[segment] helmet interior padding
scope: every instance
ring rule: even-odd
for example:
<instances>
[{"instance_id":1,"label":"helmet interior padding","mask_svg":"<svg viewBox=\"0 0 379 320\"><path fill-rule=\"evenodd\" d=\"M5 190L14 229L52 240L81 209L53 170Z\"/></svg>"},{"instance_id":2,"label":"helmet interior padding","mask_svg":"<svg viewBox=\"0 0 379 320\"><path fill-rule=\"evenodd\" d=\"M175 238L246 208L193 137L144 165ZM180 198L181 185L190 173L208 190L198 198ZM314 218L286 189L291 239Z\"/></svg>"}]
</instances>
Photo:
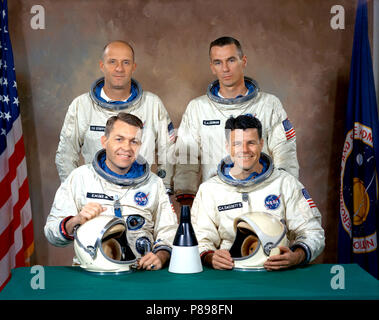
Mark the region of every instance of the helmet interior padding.
<instances>
[{"instance_id":1,"label":"helmet interior padding","mask_svg":"<svg viewBox=\"0 0 379 320\"><path fill-rule=\"evenodd\" d=\"M244 240L241 246L241 256L243 257L248 256L255 252L259 244L259 242L258 237L254 234L249 234Z\"/></svg>"},{"instance_id":2,"label":"helmet interior padding","mask_svg":"<svg viewBox=\"0 0 379 320\"><path fill-rule=\"evenodd\" d=\"M247 229L247 223L241 221L238 225L236 232L236 237L234 242L232 246L229 250L232 258L239 258L248 256L255 252L259 245L259 240L256 234L252 231L250 227Z\"/></svg>"},{"instance_id":3,"label":"helmet interior padding","mask_svg":"<svg viewBox=\"0 0 379 320\"><path fill-rule=\"evenodd\" d=\"M102 248L105 255L114 260L121 261L122 253L121 247L120 243L116 240L112 238L102 242Z\"/></svg>"},{"instance_id":4,"label":"helmet interior padding","mask_svg":"<svg viewBox=\"0 0 379 320\"><path fill-rule=\"evenodd\" d=\"M126 234L126 228L120 224L116 224L107 230L104 234L101 241L102 245L102 249L105 255L109 258L116 261L128 261L133 260L136 258L134 254L128 244Z\"/></svg>"},{"instance_id":5,"label":"helmet interior padding","mask_svg":"<svg viewBox=\"0 0 379 320\"><path fill-rule=\"evenodd\" d=\"M123 225L119 224L116 224L110 228L104 233L103 238L104 239L108 237L112 236L112 238L116 238L120 237L125 230L125 228Z\"/></svg>"}]
</instances>

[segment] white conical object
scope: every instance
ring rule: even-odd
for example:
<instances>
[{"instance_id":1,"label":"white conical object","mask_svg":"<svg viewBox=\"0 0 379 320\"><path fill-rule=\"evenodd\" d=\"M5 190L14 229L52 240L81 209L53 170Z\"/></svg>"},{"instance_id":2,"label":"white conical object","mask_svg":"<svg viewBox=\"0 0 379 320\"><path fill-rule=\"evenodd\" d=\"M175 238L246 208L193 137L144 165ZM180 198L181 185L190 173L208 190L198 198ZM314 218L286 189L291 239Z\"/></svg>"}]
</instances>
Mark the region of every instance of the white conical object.
<instances>
[{"instance_id":1,"label":"white conical object","mask_svg":"<svg viewBox=\"0 0 379 320\"><path fill-rule=\"evenodd\" d=\"M188 247L184 246L173 246L169 268L169 272L176 273L195 273L202 272L203 270L201 262L199 250L197 245Z\"/></svg>"},{"instance_id":2,"label":"white conical object","mask_svg":"<svg viewBox=\"0 0 379 320\"><path fill-rule=\"evenodd\" d=\"M169 267L169 272L176 273L195 273L202 272L202 267L198 245L195 233L192 227L190 219L190 211L189 206L182 206L181 210L181 214L180 221L177 232L174 239Z\"/></svg>"}]
</instances>

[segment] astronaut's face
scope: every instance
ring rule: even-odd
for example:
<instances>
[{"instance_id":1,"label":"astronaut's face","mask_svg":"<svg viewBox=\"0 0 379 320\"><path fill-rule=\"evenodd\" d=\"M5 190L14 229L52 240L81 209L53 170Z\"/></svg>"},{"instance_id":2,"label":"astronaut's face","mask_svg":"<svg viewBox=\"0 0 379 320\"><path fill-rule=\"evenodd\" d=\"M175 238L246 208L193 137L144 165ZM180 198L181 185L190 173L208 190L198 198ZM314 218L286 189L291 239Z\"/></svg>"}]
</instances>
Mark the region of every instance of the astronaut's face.
<instances>
[{"instance_id":1,"label":"astronaut's face","mask_svg":"<svg viewBox=\"0 0 379 320\"><path fill-rule=\"evenodd\" d=\"M210 66L213 74L217 76L221 87L233 87L240 84L244 82L244 68L246 67L247 61L246 56L240 57L237 48L235 44L231 44L229 45L219 46L215 46L211 48L210 55Z\"/></svg>"},{"instance_id":2,"label":"astronaut's face","mask_svg":"<svg viewBox=\"0 0 379 320\"><path fill-rule=\"evenodd\" d=\"M110 132L108 137L102 135L101 142L106 151L106 164L110 170L120 175L126 174L137 157L141 144L142 129L128 124L120 120L116 120L111 131Z\"/></svg>"},{"instance_id":3,"label":"astronaut's face","mask_svg":"<svg viewBox=\"0 0 379 320\"><path fill-rule=\"evenodd\" d=\"M232 175L238 178L245 178L243 177L248 176L253 172L261 173L262 166L259 162L260 157L263 146L263 139L259 139L258 130L254 128L250 128L245 130L239 129L234 130L230 132L229 142L227 144L228 151L235 166L231 170Z\"/></svg>"},{"instance_id":4,"label":"astronaut's face","mask_svg":"<svg viewBox=\"0 0 379 320\"><path fill-rule=\"evenodd\" d=\"M132 73L136 70L136 64L134 61L133 53L130 47L123 43L119 42L115 42L108 45L105 51L102 60L100 60L100 68L104 75L105 81L105 87L111 89L117 89L121 90L129 87L131 82Z\"/></svg>"}]
</instances>

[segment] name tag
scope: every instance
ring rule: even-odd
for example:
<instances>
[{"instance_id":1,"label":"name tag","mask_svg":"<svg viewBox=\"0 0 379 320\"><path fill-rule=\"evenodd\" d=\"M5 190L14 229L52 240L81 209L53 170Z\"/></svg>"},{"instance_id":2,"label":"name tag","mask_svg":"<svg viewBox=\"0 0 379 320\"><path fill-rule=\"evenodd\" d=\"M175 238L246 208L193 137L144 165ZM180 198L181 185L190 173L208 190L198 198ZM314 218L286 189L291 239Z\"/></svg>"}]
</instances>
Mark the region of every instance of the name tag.
<instances>
[{"instance_id":1,"label":"name tag","mask_svg":"<svg viewBox=\"0 0 379 320\"><path fill-rule=\"evenodd\" d=\"M113 197L109 196L105 194L99 193L90 193L88 192L86 196L87 198L98 199L113 201L114 200Z\"/></svg>"},{"instance_id":2,"label":"name tag","mask_svg":"<svg viewBox=\"0 0 379 320\"><path fill-rule=\"evenodd\" d=\"M235 203L229 204L218 206L218 210L219 212L229 210L240 208L244 207L243 206L242 202L239 202Z\"/></svg>"},{"instance_id":3,"label":"name tag","mask_svg":"<svg viewBox=\"0 0 379 320\"><path fill-rule=\"evenodd\" d=\"M94 131L103 132L105 131L105 126L97 126L91 125L90 127L90 131Z\"/></svg>"},{"instance_id":4,"label":"name tag","mask_svg":"<svg viewBox=\"0 0 379 320\"><path fill-rule=\"evenodd\" d=\"M220 120L203 120L203 125L210 126L216 125L220 125Z\"/></svg>"}]
</instances>

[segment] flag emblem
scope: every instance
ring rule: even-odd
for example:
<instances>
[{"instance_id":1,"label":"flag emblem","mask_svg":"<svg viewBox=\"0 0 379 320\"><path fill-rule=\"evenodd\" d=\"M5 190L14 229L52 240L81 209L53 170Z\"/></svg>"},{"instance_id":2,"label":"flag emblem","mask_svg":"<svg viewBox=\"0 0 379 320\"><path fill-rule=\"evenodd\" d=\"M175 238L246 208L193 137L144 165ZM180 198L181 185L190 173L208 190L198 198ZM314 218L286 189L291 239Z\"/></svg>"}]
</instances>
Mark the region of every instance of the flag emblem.
<instances>
[{"instance_id":1,"label":"flag emblem","mask_svg":"<svg viewBox=\"0 0 379 320\"><path fill-rule=\"evenodd\" d=\"M288 118L282 122L286 137L287 140L292 140L290 139L295 138L296 134L291 122L290 121Z\"/></svg>"},{"instance_id":2,"label":"flag emblem","mask_svg":"<svg viewBox=\"0 0 379 320\"><path fill-rule=\"evenodd\" d=\"M303 187L302 192L304 197L311 209L312 208L316 208L316 205L306 189L304 188Z\"/></svg>"},{"instance_id":3,"label":"flag emblem","mask_svg":"<svg viewBox=\"0 0 379 320\"><path fill-rule=\"evenodd\" d=\"M172 122L170 122L168 126L168 130L169 138L171 141L175 142L175 136L176 138L174 126Z\"/></svg>"}]
</instances>

